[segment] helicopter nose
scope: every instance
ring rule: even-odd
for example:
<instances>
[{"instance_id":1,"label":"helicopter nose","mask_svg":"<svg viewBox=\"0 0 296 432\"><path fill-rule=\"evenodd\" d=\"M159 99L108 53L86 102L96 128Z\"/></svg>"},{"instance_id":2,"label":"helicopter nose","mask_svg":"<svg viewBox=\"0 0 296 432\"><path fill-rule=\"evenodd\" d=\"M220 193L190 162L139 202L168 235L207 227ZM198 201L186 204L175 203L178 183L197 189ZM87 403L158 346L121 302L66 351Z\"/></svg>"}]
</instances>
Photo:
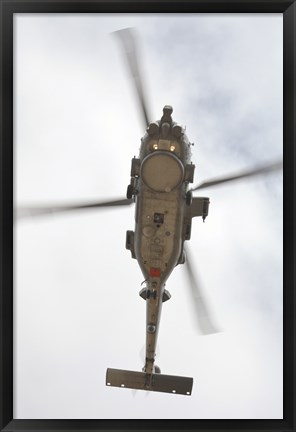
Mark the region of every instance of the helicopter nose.
<instances>
[{"instance_id":1,"label":"helicopter nose","mask_svg":"<svg viewBox=\"0 0 296 432\"><path fill-rule=\"evenodd\" d=\"M172 106L168 105L165 105L163 109L163 113L164 115L168 115L170 116L172 114L173 110Z\"/></svg>"},{"instance_id":2,"label":"helicopter nose","mask_svg":"<svg viewBox=\"0 0 296 432\"><path fill-rule=\"evenodd\" d=\"M171 115L173 111L173 110L172 106L168 105L165 105L163 109L163 115L161 120L161 124L162 123L166 122L170 124L172 123L172 119Z\"/></svg>"}]
</instances>

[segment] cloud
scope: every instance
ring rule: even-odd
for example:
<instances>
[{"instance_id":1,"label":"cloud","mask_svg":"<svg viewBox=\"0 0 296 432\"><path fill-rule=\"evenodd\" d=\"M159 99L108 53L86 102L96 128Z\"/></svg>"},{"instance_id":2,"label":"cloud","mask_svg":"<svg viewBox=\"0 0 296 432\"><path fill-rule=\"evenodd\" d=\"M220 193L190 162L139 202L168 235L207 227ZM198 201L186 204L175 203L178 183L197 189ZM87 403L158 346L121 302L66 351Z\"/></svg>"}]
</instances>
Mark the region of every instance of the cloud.
<instances>
[{"instance_id":1,"label":"cloud","mask_svg":"<svg viewBox=\"0 0 296 432\"><path fill-rule=\"evenodd\" d=\"M164 373L195 376L194 392L190 399L161 394L139 392L134 398L129 391L104 387L105 369L110 367L140 370L142 366L138 353L145 340L145 303L138 295L143 277L137 263L125 249L125 231L134 227L133 208L66 215L20 224L15 227L16 249L16 377L17 398L15 405L17 418L145 418L148 410L157 418L280 418L282 414L282 176L278 175L219 187L202 192L211 199L209 216L204 224L199 220L193 220L192 239L189 244L204 292L223 333L207 338L199 337L196 331L182 266L177 267L167 284L173 298L164 304L160 332L161 356L159 365ZM124 196L128 182L131 158L137 154L142 133L141 119L130 79L117 43L110 35L111 31L130 26L137 26L142 66L146 81L145 90L150 103L153 120L161 117L163 105L173 104L175 121L186 124L189 138L194 142L193 159L196 164L196 182L282 156L282 15L276 15L154 15L116 16L82 15L20 15L16 19L16 109L15 113L16 177L16 203L84 200Z\"/></svg>"}]
</instances>

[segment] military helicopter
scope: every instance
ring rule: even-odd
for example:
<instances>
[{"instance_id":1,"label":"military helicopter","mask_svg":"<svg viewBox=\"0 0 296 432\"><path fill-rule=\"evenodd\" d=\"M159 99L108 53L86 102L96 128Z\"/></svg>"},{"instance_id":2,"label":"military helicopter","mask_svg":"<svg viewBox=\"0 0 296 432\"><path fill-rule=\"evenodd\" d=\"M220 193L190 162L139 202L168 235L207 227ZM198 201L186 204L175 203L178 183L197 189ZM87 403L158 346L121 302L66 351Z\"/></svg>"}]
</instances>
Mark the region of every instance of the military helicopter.
<instances>
[{"instance_id":1,"label":"military helicopter","mask_svg":"<svg viewBox=\"0 0 296 432\"><path fill-rule=\"evenodd\" d=\"M145 128L145 133L141 141L139 156L131 160L130 183L127 188L126 199L77 205L39 207L23 207L16 210L19 217L44 215L54 213L90 208L128 206L135 204L135 230L126 232L126 248L130 251L132 258L137 260L143 274L145 286L141 289L139 294L146 302L146 349L145 362L142 372L138 372L107 368L105 385L186 395L192 395L193 378L179 376L163 375L155 364L156 348L161 315L162 303L170 299L170 294L166 287L166 283L171 273L177 265L186 263L190 283L196 293L199 323L205 334L216 332L216 327L210 320L206 305L198 293L198 288L192 268L188 251L185 247L185 241L190 240L192 219L199 216L205 221L209 211L209 198L192 196L197 190L256 175L270 173L283 167L281 161L232 175L207 181L193 187L195 166L191 158L191 143L183 127L172 119L173 108L169 105L164 106L161 119L152 123L148 110L138 63L135 39L130 28L114 32L122 44L127 62L139 100Z\"/></svg>"}]
</instances>

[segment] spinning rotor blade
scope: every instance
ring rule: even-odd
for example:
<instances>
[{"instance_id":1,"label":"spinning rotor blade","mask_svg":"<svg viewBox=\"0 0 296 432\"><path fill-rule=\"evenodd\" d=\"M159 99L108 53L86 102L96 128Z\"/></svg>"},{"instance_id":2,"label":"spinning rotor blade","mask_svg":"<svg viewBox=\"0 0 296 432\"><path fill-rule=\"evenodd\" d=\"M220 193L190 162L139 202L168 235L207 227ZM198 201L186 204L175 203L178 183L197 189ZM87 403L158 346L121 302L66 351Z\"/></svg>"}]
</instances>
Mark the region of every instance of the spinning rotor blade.
<instances>
[{"instance_id":1,"label":"spinning rotor blade","mask_svg":"<svg viewBox=\"0 0 296 432\"><path fill-rule=\"evenodd\" d=\"M185 264L190 284L191 291L192 297L194 301L194 306L196 310L196 315L199 329L201 330L204 335L209 334L218 333L219 331L213 323L211 319L209 310L203 297L202 296L200 288L195 275L192 268L190 255L187 248L185 250L186 257Z\"/></svg>"},{"instance_id":2,"label":"spinning rotor blade","mask_svg":"<svg viewBox=\"0 0 296 432\"><path fill-rule=\"evenodd\" d=\"M214 186L228 182L257 175L270 173L278 170L282 169L283 165L283 161L278 161L273 163L253 169L249 170L242 171L239 173L214 179L206 181L197 186L192 189L192 191L198 190L200 189Z\"/></svg>"},{"instance_id":3,"label":"spinning rotor blade","mask_svg":"<svg viewBox=\"0 0 296 432\"><path fill-rule=\"evenodd\" d=\"M105 207L109 207L126 206L130 205L134 202L133 199L119 199L121 200L116 200L101 202L67 205L36 206L32 206L20 207L16 208L16 218L19 219L29 217L44 216L48 215L53 214L78 210L92 209Z\"/></svg>"},{"instance_id":4,"label":"spinning rotor blade","mask_svg":"<svg viewBox=\"0 0 296 432\"><path fill-rule=\"evenodd\" d=\"M147 105L147 101L144 95L142 79L141 75L139 70L138 57L136 49L136 39L131 28L124 29L113 32L116 36L118 36L123 46L125 55L132 77L136 90L139 100L145 125L145 127L148 127L150 117L148 113Z\"/></svg>"}]
</instances>

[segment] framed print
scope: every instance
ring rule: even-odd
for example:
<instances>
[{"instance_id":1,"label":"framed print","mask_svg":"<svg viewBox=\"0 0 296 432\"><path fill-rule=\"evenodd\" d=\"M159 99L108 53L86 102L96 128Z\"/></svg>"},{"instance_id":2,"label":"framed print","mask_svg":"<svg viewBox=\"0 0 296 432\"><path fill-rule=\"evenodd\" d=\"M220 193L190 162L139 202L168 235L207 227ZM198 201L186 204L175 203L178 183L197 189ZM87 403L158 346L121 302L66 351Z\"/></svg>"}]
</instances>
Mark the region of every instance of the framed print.
<instances>
[{"instance_id":1,"label":"framed print","mask_svg":"<svg viewBox=\"0 0 296 432\"><path fill-rule=\"evenodd\" d=\"M294 1L194 2L49 2L1 1L2 56L1 93L2 110L1 147L1 430L120 430L128 429L233 430L294 430L294 260L294 220L295 6Z\"/></svg>"}]
</instances>

